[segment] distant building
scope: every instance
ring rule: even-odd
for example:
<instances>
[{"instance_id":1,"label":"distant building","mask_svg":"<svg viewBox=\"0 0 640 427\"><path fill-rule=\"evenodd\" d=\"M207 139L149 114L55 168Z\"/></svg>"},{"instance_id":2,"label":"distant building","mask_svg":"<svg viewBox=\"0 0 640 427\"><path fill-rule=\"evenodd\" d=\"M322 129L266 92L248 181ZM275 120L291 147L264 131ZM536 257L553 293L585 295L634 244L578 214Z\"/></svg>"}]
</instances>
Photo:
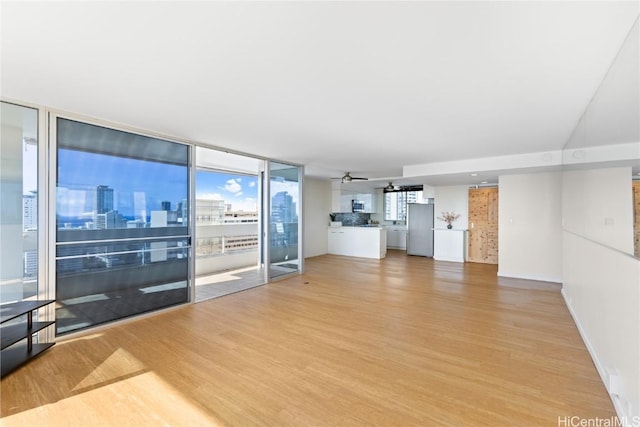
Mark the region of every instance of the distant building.
<instances>
[{"instance_id":1,"label":"distant building","mask_svg":"<svg viewBox=\"0 0 640 427\"><path fill-rule=\"evenodd\" d=\"M171 211L171 202L169 201L162 201L161 204L161 210L166 211Z\"/></svg>"},{"instance_id":2,"label":"distant building","mask_svg":"<svg viewBox=\"0 0 640 427\"><path fill-rule=\"evenodd\" d=\"M23 195L23 230L33 230L37 229L37 191L31 191L30 194Z\"/></svg>"},{"instance_id":3,"label":"distant building","mask_svg":"<svg viewBox=\"0 0 640 427\"><path fill-rule=\"evenodd\" d=\"M179 213L178 220L180 222L184 225L188 225L188 204L186 199L183 199L178 208Z\"/></svg>"},{"instance_id":4,"label":"distant building","mask_svg":"<svg viewBox=\"0 0 640 427\"><path fill-rule=\"evenodd\" d=\"M225 211L224 224L237 223L256 223L259 221L258 212L236 211Z\"/></svg>"},{"instance_id":5,"label":"distant building","mask_svg":"<svg viewBox=\"0 0 640 427\"><path fill-rule=\"evenodd\" d=\"M96 189L96 203L95 205L97 214L104 214L108 212L113 211L114 207L114 194L112 189L105 185L99 185Z\"/></svg>"},{"instance_id":6,"label":"distant building","mask_svg":"<svg viewBox=\"0 0 640 427\"><path fill-rule=\"evenodd\" d=\"M297 222L297 216L295 210L295 205L292 196L285 191L276 193L272 198L271 217L271 222L276 223L288 223Z\"/></svg>"},{"instance_id":7,"label":"distant building","mask_svg":"<svg viewBox=\"0 0 640 427\"><path fill-rule=\"evenodd\" d=\"M24 278L32 278L37 276L38 268L38 255L37 250L29 250L24 252L24 259L23 257L24 265Z\"/></svg>"},{"instance_id":8,"label":"distant building","mask_svg":"<svg viewBox=\"0 0 640 427\"><path fill-rule=\"evenodd\" d=\"M225 215L225 205L224 200L198 199L196 201L196 224L200 225L211 224L220 224L224 223Z\"/></svg>"},{"instance_id":9,"label":"distant building","mask_svg":"<svg viewBox=\"0 0 640 427\"><path fill-rule=\"evenodd\" d=\"M108 229L123 228L127 227L127 223L124 219L122 215L116 211L111 211L100 214L99 213L95 214L93 221L94 225L93 229Z\"/></svg>"}]
</instances>

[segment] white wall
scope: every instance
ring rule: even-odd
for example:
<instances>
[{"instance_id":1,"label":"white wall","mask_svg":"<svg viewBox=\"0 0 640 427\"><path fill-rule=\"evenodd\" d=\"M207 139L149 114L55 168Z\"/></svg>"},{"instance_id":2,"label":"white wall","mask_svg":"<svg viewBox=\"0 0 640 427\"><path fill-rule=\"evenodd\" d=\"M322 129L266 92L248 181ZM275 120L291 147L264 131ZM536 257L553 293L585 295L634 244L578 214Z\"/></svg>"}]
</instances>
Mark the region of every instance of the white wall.
<instances>
[{"instance_id":1,"label":"white wall","mask_svg":"<svg viewBox=\"0 0 640 427\"><path fill-rule=\"evenodd\" d=\"M498 275L502 276L556 282L562 282L562 174L558 172L500 176L499 181L499 268Z\"/></svg>"},{"instance_id":2,"label":"white wall","mask_svg":"<svg viewBox=\"0 0 640 427\"><path fill-rule=\"evenodd\" d=\"M460 186L447 186L435 187L434 192L434 214L435 218L441 216L442 212L449 212L453 211L460 214L459 220L453 223L453 227L457 229L468 229L468 185ZM446 227L446 223L435 219L435 228L442 228Z\"/></svg>"},{"instance_id":3,"label":"white wall","mask_svg":"<svg viewBox=\"0 0 640 427\"><path fill-rule=\"evenodd\" d=\"M583 171L568 171L564 173L563 178L564 228L568 231L584 236L595 241L627 253L632 254L634 250L633 239L633 222L631 168L627 167L599 169Z\"/></svg>"},{"instance_id":4,"label":"white wall","mask_svg":"<svg viewBox=\"0 0 640 427\"><path fill-rule=\"evenodd\" d=\"M447 224L435 218L441 216L443 211L459 213L460 217L452 224L454 229L468 229L468 194L469 186L463 185L461 186L443 186L433 188L434 206L434 228L445 228ZM434 236L434 259L441 260L463 262L466 254L466 232L460 231L450 231L456 235L444 235L440 232L436 232Z\"/></svg>"},{"instance_id":5,"label":"white wall","mask_svg":"<svg viewBox=\"0 0 640 427\"><path fill-rule=\"evenodd\" d=\"M303 213L304 227L304 254L305 258L326 254L327 252L327 228L330 220L329 215L332 211L332 188L330 180L322 180L314 178L306 177L304 179Z\"/></svg>"},{"instance_id":6,"label":"white wall","mask_svg":"<svg viewBox=\"0 0 640 427\"><path fill-rule=\"evenodd\" d=\"M564 172L563 189L563 295L587 347L621 417L640 417L640 261L630 255L632 230L631 216L631 176L629 168ZM610 374L615 374L620 381L610 381ZM613 223L607 224L607 218L613 218Z\"/></svg>"}]
</instances>

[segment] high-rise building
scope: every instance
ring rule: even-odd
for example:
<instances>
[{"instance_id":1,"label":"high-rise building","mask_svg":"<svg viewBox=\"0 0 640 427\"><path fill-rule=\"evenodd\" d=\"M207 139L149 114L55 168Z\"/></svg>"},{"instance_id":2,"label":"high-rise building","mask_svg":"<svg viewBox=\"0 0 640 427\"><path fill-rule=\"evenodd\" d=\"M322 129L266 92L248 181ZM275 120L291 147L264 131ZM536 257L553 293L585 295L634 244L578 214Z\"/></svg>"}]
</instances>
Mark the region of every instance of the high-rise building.
<instances>
[{"instance_id":1,"label":"high-rise building","mask_svg":"<svg viewBox=\"0 0 640 427\"><path fill-rule=\"evenodd\" d=\"M96 214L104 214L109 212L114 209L114 198L113 189L112 189L105 185L99 185L96 189Z\"/></svg>"},{"instance_id":2,"label":"high-rise building","mask_svg":"<svg viewBox=\"0 0 640 427\"><path fill-rule=\"evenodd\" d=\"M169 201L162 201L161 204L161 210L166 211L171 211L171 202Z\"/></svg>"},{"instance_id":3,"label":"high-rise building","mask_svg":"<svg viewBox=\"0 0 640 427\"><path fill-rule=\"evenodd\" d=\"M179 206L179 210L181 213L180 218L183 225L187 225L189 220L188 215L188 204L186 199L183 199Z\"/></svg>"},{"instance_id":4,"label":"high-rise building","mask_svg":"<svg viewBox=\"0 0 640 427\"><path fill-rule=\"evenodd\" d=\"M285 191L276 193L272 198L271 217L272 222L277 223L291 223L297 221L297 216L295 210L295 205L292 196Z\"/></svg>"},{"instance_id":5,"label":"high-rise building","mask_svg":"<svg viewBox=\"0 0 640 427\"><path fill-rule=\"evenodd\" d=\"M30 194L23 195L23 230L32 230L37 229L37 191L31 191Z\"/></svg>"},{"instance_id":6,"label":"high-rise building","mask_svg":"<svg viewBox=\"0 0 640 427\"><path fill-rule=\"evenodd\" d=\"M38 268L38 254L37 250L29 250L24 252L23 260L24 264L24 278L32 278L37 276Z\"/></svg>"}]
</instances>

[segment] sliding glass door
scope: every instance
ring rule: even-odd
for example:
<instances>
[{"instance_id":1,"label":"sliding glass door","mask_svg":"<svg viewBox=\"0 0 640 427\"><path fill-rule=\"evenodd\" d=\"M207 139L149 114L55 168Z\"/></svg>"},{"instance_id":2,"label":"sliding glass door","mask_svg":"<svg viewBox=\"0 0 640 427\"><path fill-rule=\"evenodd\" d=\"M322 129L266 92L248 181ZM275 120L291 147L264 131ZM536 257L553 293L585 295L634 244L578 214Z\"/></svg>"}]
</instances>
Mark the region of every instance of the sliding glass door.
<instances>
[{"instance_id":1,"label":"sliding glass door","mask_svg":"<svg viewBox=\"0 0 640 427\"><path fill-rule=\"evenodd\" d=\"M38 221L38 210L40 205L38 189L38 110L2 101L1 105L0 184L0 245L0 304L37 298L39 293L38 278L39 272Z\"/></svg>"},{"instance_id":2,"label":"sliding glass door","mask_svg":"<svg viewBox=\"0 0 640 427\"><path fill-rule=\"evenodd\" d=\"M269 277L274 278L296 272L302 271L301 239L300 224L302 167L271 161L269 161L269 245L268 249L269 257Z\"/></svg>"},{"instance_id":3,"label":"sliding glass door","mask_svg":"<svg viewBox=\"0 0 640 427\"><path fill-rule=\"evenodd\" d=\"M189 146L146 136L58 117L54 122L57 149L56 208L56 263L57 333L62 334L189 301L190 232L189 221Z\"/></svg>"},{"instance_id":4,"label":"sliding glass door","mask_svg":"<svg viewBox=\"0 0 640 427\"><path fill-rule=\"evenodd\" d=\"M264 166L263 160L203 147L196 147L195 201L195 301L197 302L258 286L266 282L264 272L260 262L261 248L260 224L262 219L260 213L262 187L260 180L260 172Z\"/></svg>"}]
</instances>

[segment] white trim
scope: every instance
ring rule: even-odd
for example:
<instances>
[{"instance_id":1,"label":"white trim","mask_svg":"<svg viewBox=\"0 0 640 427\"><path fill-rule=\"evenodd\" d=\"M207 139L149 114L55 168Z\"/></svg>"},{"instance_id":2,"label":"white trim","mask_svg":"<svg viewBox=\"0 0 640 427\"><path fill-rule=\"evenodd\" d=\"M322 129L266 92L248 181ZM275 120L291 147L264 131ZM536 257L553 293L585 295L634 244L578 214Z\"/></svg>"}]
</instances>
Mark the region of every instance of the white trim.
<instances>
[{"instance_id":1,"label":"white trim","mask_svg":"<svg viewBox=\"0 0 640 427\"><path fill-rule=\"evenodd\" d=\"M465 263L464 262L466 261L462 258L448 258L438 257L434 256L433 259L437 261L457 262Z\"/></svg>"},{"instance_id":2,"label":"white trim","mask_svg":"<svg viewBox=\"0 0 640 427\"><path fill-rule=\"evenodd\" d=\"M618 418L626 425L633 425L628 421L632 419L628 413L627 415L623 404L617 396L611 394L609 388L609 384L607 371L599 359L595 350L589 340L579 320L570 303L570 298L566 293L564 287L561 291L562 297L569 312L587 349L593 361L597 371L614 406Z\"/></svg>"},{"instance_id":3,"label":"white trim","mask_svg":"<svg viewBox=\"0 0 640 427\"><path fill-rule=\"evenodd\" d=\"M496 275L500 277L511 278L538 281L548 282L562 284L562 279L558 277L552 277L540 276L530 275L514 274L506 272L498 271Z\"/></svg>"}]
</instances>

